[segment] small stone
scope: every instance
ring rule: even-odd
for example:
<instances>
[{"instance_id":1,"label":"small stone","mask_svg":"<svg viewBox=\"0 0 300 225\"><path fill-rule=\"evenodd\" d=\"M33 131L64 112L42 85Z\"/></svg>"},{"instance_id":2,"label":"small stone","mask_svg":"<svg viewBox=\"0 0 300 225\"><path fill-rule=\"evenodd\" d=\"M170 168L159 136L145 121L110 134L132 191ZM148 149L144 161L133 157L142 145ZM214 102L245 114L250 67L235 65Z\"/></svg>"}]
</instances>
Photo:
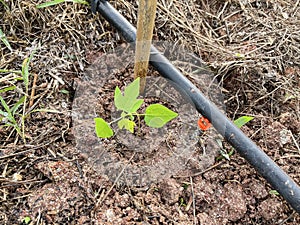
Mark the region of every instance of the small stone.
<instances>
[{"instance_id":1,"label":"small stone","mask_svg":"<svg viewBox=\"0 0 300 225\"><path fill-rule=\"evenodd\" d=\"M113 209L110 209L106 210L105 216L106 215L108 221L111 222L114 220L115 215Z\"/></svg>"},{"instance_id":2,"label":"small stone","mask_svg":"<svg viewBox=\"0 0 300 225\"><path fill-rule=\"evenodd\" d=\"M284 145L288 143L290 143L291 140L290 131L286 129L282 129L280 132L280 141L282 145Z\"/></svg>"}]
</instances>

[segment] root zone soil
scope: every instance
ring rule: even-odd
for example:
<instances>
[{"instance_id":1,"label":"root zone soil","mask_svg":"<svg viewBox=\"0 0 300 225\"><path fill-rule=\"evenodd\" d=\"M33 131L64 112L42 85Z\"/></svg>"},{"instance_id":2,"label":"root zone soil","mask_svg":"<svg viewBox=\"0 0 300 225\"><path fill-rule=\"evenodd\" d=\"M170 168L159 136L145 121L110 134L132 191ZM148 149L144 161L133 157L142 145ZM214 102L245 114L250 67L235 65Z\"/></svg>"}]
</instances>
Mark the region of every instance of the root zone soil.
<instances>
[{"instance_id":1,"label":"root zone soil","mask_svg":"<svg viewBox=\"0 0 300 225\"><path fill-rule=\"evenodd\" d=\"M133 72L131 60L133 60L133 50L130 54L122 52L121 56L116 58L112 55L103 56L98 62L107 62L102 70L97 62L90 68L87 77L88 83L79 85L85 89L92 85L91 91L79 91L79 95L74 98L73 110L78 117L74 117L74 121L75 130L78 131L75 135L78 141L77 146L86 156L91 164L95 165L96 169L100 174L108 176L111 180L115 180L126 185L145 186L171 176L179 172L187 174L190 171L197 171L205 169L212 164L218 152L218 148L215 140L216 132L206 132L204 135L197 126L198 114L189 101L185 98L167 81L158 76L155 72L151 71L144 96L141 96L145 101L138 113L142 114L149 104L159 103L178 113L178 117L168 123L162 128L157 129L146 126L142 116L139 120L136 116L136 127L133 135L127 131L118 129L116 124L111 124L116 133L112 138L101 140L95 136L92 119L99 116L107 121L114 121L119 115L114 106L114 89L118 86L122 89L126 85L132 82ZM125 67L118 68L115 63L117 60L122 62ZM88 115L94 110L95 114L88 118ZM87 142L83 136L88 134L89 138ZM85 129L82 128L83 124L88 124ZM207 142L203 144L205 138ZM96 76L93 74L101 74Z\"/></svg>"}]
</instances>

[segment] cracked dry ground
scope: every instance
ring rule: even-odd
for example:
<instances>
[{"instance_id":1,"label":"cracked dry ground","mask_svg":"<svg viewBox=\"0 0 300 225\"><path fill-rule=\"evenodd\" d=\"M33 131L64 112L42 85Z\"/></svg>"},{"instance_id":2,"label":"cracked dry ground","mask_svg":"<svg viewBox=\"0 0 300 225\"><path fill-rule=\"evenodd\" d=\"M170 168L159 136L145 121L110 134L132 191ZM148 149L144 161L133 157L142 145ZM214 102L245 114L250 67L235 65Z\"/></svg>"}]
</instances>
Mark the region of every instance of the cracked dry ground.
<instances>
[{"instance_id":1,"label":"cracked dry ground","mask_svg":"<svg viewBox=\"0 0 300 225\"><path fill-rule=\"evenodd\" d=\"M35 88L32 106L29 101L18 108L15 115L17 122L21 125L22 115L26 115L24 126L25 142L11 126L3 126L7 120L1 116L0 135L0 224L20 224L29 216L32 224L215 224L271 224L282 224L291 225L300 224L300 217L291 208L236 151L229 160L217 159L210 170L192 177L171 177L144 187L115 184L112 180L100 173L76 147L71 113L77 82L86 78L86 69L101 57L124 43L122 37L98 15L92 15L88 6L68 2L42 9L35 8L41 1L28 0L22 1L0 1L0 26L11 46L12 52L1 41L0 76L0 90L15 85L15 90L1 91L0 95L11 108L25 94L30 95ZM299 29L300 17L299 1L286 0L256 1L169 1L160 0L159 4L154 39L184 45L192 52L201 57L213 71L222 91L228 117L234 119L244 115L251 115L256 118L241 129L253 140L298 183L300 183L299 169L300 111ZM110 1L131 23L136 24L137 1ZM29 83L27 92L19 73L11 72L21 69L23 61L35 50L29 69ZM232 148L223 142L223 148L229 152Z\"/></svg>"}]
</instances>

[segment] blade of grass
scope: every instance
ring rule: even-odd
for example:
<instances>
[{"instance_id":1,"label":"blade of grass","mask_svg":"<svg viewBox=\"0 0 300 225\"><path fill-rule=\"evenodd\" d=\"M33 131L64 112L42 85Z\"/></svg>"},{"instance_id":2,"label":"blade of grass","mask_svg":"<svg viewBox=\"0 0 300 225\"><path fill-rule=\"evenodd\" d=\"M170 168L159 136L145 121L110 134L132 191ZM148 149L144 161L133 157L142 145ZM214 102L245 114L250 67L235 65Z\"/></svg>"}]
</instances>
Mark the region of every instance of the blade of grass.
<instances>
[{"instance_id":1,"label":"blade of grass","mask_svg":"<svg viewBox=\"0 0 300 225\"><path fill-rule=\"evenodd\" d=\"M3 93L9 91L17 89L16 88L16 86L10 86L2 89L0 89L0 93Z\"/></svg>"},{"instance_id":2,"label":"blade of grass","mask_svg":"<svg viewBox=\"0 0 300 225\"><path fill-rule=\"evenodd\" d=\"M63 2L65 2L65 0L53 0L55 1L51 1L43 3L42 3L36 6L36 8L43 8L59 4Z\"/></svg>"},{"instance_id":3,"label":"blade of grass","mask_svg":"<svg viewBox=\"0 0 300 225\"><path fill-rule=\"evenodd\" d=\"M71 0L72 2L82 4L89 5L89 3L87 1L83 0Z\"/></svg>"},{"instance_id":4,"label":"blade of grass","mask_svg":"<svg viewBox=\"0 0 300 225\"><path fill-rule=\"evenodd\" d=\"M19 107L23 104L25 100L25 96L23 96L23 97L19 99L19 100L11 109L12 115L14 116Z\"/></svg>"},{"instance_id":5,"label":"blade of grass","mask_svg":"<svg viewBox=\"0 0 300 225\"><path fill-rule=\"evenodd\" d=\"M249 122L254 119L254 117L248 116L244 116L240 117L238 119L234 120L234 124L239 128L243 127L243 126ZM221 152L220 150L221 156L216 158L218 159L216 160L222 160L220 159L224 158L228 160L230 160L230 158L233 154L234 152L234 148L231 148L230 152L229 153L224 149L221 148ZM221 144L220 146L222 146Z\"/></svg>"},{"instance_id":6,"label":"blade of grass","mask_svg":"<svg viewBox=\"0 0 300 225\"><path fill-rule=\"evenodd\" d=\"M0 96L0 101L2 105L6 111L7 112L7 116L6 116L10 122L13 122L11 123L16 124L16 122L15 118L14 118L11 110L4 99Z\"/></svg>"},{"instance_id":7,"label":"blade of grass","mask_svg":"<svg viewBox=\"0 0 300 225\"><path fill-rule=\"evenodd\" d=\"M4 125L0 126L1 127L13 127L14 129L8 136L8 138L11 136L14 131L15 130L18 134L19 135L21 136L22 135L20 127L16 124L11 123L9 122L5 123Z\"/></svg>"},{"instance_id":8,"label":"blade of grass","mask_svg":"<svg viewBox=\"0 0 300 225\"><path fill-rule=\"evenodd\" d=\"M0 108L0 115L4 116L2 117L7 117L7 114L9 113L2 111Z\"/></svg>"},{"instance_id":9,"label":"blade of grass","mask_svg":"<svg viewBox=\"0 0 300 225\"><path fill-rule=\"evenodd\" d=\"M0 73L15 73L20 74L23 72L21 71L17 70L19 71L12 70L0 69Z\"/></svg>"},{"instance_id":10,"label":"blade of grass","mask_svg":"<svg viewBox=\"0 0 300 225\"><path fill-rule=\"evenodd\" d=\"M23 81L25 85L26 90L26 94L28 94L27 91L28 93L29 77L29 69L30 63L32 60L34 53L35 55L36 49L30 54L29 58L25 58L22 64L22 71L21 69L22 73Z\"/></svg>"},{"instance_id":11,"label":"blade of grass","mask_svg":"<svg viewBox=\"0 0 300 225\"><path fill-rule=\"evenodd\" d=\"M26 88L28 87L29 79L29 58L28 58L24 59L24 60L22 64L22 73L23 81L25 85L25 89Z\"/></svg>"},{"instance_id":12,"label":"blade of grass","mask_svg":"<svg viewBox=\"0 0 300 225\"><path fill-rule=\"evenodd\" d=\"M22 64L22 74L23 80L25 87L25 92L23 104L23 110L21 120L22 135L21 136L24 142L25 143L26 143L25 134L25 122L26 114L27 100L29 88L29 67L33 57L36 51L36 49L34 49L30 55L29 58L24 59L23 63Z\"/></svg>"},{"instance_id":13,"label":"blade of grass","mask_svg":"<svg viewBox=\"0 0 300 225\"><path fill-rule=\"evenodd\" d=\"M237 118L239 119L234 120L234 124L239 128L240 128L255 118L251 116L243 116L241 117Z\"/></svg>"},{"instance_id":14,"label":"blade of grass","mask_svg":"<svg viewBox=\"0 0 300 225\"><path fill-rule=\"evenodd\" d=\"M0 0L0 3L3 4L7 11L8 9L9 11L9 8L7 4L2 0Z\"/></svg>"},{"instance_id":15,"label":"blade of grass","mask_svg":"<svg viewBox=\"0 0 300 225\"><path fill-rule=\"evenodd\" d=\"M1 40L10 51L14 51L13 50L11 47L9 42L6 37L1 28L0 29L0 38Z\"/></svg>"},{"instance_id":16,"label":"blade of grass","mask_svg":"<svg viewBox=\"0 0 300 225\"><path fill-rule=\"evenodd\" d=\"M70 2L82 4L88 5L89 3L87 1L83 0L55 0L47 2L37 5L36 7L39 8L44 8L55 5L65 2Z\"/></svg>"}]
</instances>

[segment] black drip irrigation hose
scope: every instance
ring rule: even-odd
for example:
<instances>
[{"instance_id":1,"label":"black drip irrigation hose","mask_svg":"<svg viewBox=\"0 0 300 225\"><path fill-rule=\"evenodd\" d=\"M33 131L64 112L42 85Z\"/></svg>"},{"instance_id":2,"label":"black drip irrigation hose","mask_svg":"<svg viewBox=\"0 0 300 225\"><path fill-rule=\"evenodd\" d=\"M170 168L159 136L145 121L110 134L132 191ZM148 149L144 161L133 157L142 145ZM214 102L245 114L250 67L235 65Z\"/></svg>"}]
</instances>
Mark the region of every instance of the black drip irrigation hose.
<instances>
[{"instance_id":1,"label":"black drip irrigation hose","mask_svg":"<svg viewBox=\"0 0 300 225\"><path fill-rule=\"evenodd\" d=\"M294 209L294 210L300 214L300 188L283 170L237 127L211 102L183 75L154 47L152 45L150 60L151 65L165 78L173 82L180 92L184 92L190 98L198 112L208 119L216 129L237 151L242 156L277 190ZM113 26L120 32L127 42L131 43L135 42L136 36L136 29L110 4L104 0L98 1L97 11Z\"/></svg>"}]
</instances>

